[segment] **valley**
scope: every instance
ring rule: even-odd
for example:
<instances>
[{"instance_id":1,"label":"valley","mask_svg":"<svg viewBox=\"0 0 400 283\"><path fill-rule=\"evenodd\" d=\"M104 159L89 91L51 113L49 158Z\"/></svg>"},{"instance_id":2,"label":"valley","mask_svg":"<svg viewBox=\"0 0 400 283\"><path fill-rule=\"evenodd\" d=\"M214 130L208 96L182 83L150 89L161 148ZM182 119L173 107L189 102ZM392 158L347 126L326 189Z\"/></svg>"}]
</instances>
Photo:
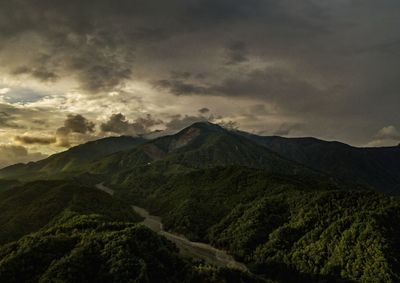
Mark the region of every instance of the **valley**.
<instances>
[{"instance_id":1,"label":"valley","mask_svg":"<svg viewBox=\"0 0 400 283\"><path fill-rule=\"evenodd\" d=\"M225 251L214 248L210 245L198 242L193 242L182 236L174 234L164 230L161 218L156 216L150 215L148 211L138 206L132 205L133 210L144 219L141 223L153 231L163 236L172 242L176 244L182 254L186 256L197 258L214 265L237 269L243 271L247 271L247 267L245 265L234 260L234 258ZM96 185L97 188L111 195L115 192L101 183Z\"/></svg>"},{"instance_id":2,"label":"valley","mask_svg":"<svg viewBox=\"0 0 400 283\"><path fill-rule=\"evenodd\" d=\"M35 163L14 165L0 170L3 186L0 190L1 225L0 268L17 277L9 268L22 259L24 250L36 247L29 239L45 238L42 248L49 249L50 261L43 261L36 275L44 278L60 265L59 274L79 259L74 257L82 251L84 260L98 260L101 271L87 264L93 277L106 278L114 276L108 262L112 262L132 278L153 278L169 278L171 282L277 282L281 283L308 282L399 282L400 276L399 228L391 224L400 221L400 199L393 190L397 161L395 155L382 171L394 176L388 183L379 170L374 177L370 169L388 158L387 152L397 152L398 148L368 149L363 162L357 155L345 160L345 171L354 176L353 181L329 167L322 166L318 169L300 156L315 154L312 161L323 165L321 152L338 146L334 143L311 140L291 141L274 139L273 146L266 142L267 138L252 136L209 123L196 123L175 134L148 140L127 137L104 139L78 146ZM144 266L142 271L129 266L132 255L121 250L115 255L109 245L128 245L140 255L132 266ZM51 244L54 239L60 240L71 239L66 250L60 251ZM163 270L169 265L164 260L171 257L181 269L166 274ZM12 249L20 250L22 257L13 259ZM147 237L160 242L158 247L147 243ZM348 147L339 144L340 150L329 157L342 155L341 150ZM136 244L148 250L136 250ZM131 239L128 244L122 244L123 239ZM91 245L81 247L82 240ZM364 160L372 167L364 167ZM155 277L149 275L154 268ZM157 254L162 249L166 254ZM79 271L72 276L81 276Z\"/></svg>"}]
</instances>

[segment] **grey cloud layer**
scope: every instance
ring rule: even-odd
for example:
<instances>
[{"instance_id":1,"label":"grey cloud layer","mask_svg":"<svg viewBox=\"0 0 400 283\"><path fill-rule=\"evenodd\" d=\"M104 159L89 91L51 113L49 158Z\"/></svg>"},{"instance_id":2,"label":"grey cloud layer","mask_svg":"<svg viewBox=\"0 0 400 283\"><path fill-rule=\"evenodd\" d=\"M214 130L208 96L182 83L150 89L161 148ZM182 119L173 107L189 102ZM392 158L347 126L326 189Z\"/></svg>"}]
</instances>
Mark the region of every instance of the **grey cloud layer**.
<instances>
[{"instance_id":1,"label":"grey cloud layer","mask_svg":"<svg viewBox=\"0 0 400 283\"><path fill-rule=\"evenodd\" d=\"M139 117L133 122L128 121L126 117L121 113L116 114L112 114L109 120L104 123L102 123L100 127L103 132L105 132L123 135L140 135L147 134L151 131L151 127L162 124L163 123L161 120L153 119L150 114L144 117Z\"/></svg>"},{"instance_id":2,"label":"grey cloud layer","mask_svg":"<svg viewBox=\"0 0 400 283\"><path fill-rule=\"evenodd\" d=\"M78 135L78 141L81 142L86 140L79 135L84 135L93 133L95 130L95 124L83 116L79 114L69 114L64 122L64 126L57 129L56 134L58 146L67 147L71 146L70 140L71 136L76 138Z\"/></svg>"},{"instance_id":3,"label":"grey cloud layer","mask_svg":"<svg viewBox=\"0 0 400 283\"><path fill-rule=\"evenodd\" d=\"M52 144L56 142L56 138L54 137L45 137L27 136L20 136L18 135L14 137L14 140L20 143L25 144L38 144L45 145Z\"/></svg>"},{"instance_id":4,"label":"grey cloud layer","mask_svg":"<svg viewBox=\"0 0 400 283\"><path fill-rule=\"evenodd\" d=\"M0 58L3 68L10 74L20 77L28 76L47 84L69 77L76 79L81 89L92 95L121 89L133 77L153 84L155 92L192 96L194 101L200 96L218 96L236 100L249 99L259 104L268 103L283 116L295 117L317 131L311 134L323 135L326 127L331 127L331 136L341 130L349 141L361 143L389 124L399 129L400 84L398 67L400 63L399 1L391 0L374 1L260 0L173 0L169 1L157 0L95 0L80 1L76 0L21 0L17 1L0 1ZM137 121L130 122L124 117L115 117L104 124L104 131L119 133L144 131ZM17 126L8 114L0 114L0 127ZM290 133L297 125L282 121L281 133Z\"/></svg>"}]
</instances>

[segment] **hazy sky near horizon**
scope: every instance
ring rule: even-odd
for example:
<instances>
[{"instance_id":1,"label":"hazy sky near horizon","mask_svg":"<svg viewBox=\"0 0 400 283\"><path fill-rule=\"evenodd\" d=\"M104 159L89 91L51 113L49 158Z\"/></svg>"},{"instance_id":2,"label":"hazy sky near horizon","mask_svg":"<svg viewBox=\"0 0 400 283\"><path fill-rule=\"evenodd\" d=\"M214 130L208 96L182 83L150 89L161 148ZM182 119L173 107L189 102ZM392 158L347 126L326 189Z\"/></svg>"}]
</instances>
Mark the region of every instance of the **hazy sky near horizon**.
<instances>
[{"instance_id":1,"label":"hazy sky near horizon","mask_svg":"<svg viewBox=\"0 0 400 283\"><path fill-rule=\"evenodd\" d=\"M329 140L337 140L360 146L397 145L400 141L400 1L396 0L194 0L118 0L0 0L0 167L13 163L40 159L47 155L86 141L110 135L131 135L146 134L156 130L176 131L196 121L208 121L236 126L243 130L265 135L300 136L312 136Z\"/></svg>"}]
</instances>

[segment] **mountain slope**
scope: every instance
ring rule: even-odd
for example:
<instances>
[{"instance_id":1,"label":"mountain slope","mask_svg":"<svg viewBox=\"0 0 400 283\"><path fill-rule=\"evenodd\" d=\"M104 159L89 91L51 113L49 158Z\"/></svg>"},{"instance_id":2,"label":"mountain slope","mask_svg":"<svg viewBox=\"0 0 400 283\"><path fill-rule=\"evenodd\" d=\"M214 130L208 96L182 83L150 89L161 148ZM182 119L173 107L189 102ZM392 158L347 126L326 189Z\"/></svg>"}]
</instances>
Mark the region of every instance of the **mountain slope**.
<instances>
[{"instance_id":1,"label":"mountain slope","mask_svg":"<svg viewBox=\"0 0 400 283\"><path fill-rule=\"evenodd\" d=\"M129 205L113 199L105 193L95 189L74 184L62 181L38 181L30 183L0 193L0 244L15 240L22 236L40 229L65 217L69 217L76 215L100 214L106 219L113 220L111 219L125 220L134 222L142 219L133 212Z\"/></svg>"},{"instance_id":2,"label":"mountain slope","mask_svg":"<svg viewBox=\"0 0 400 283\"><path fill-rule=\"evenodd\" d=\"M95 160L100 159L116 152L131 149L145 141L143 138L137 138L125 136L113 137L96 140L71 148L68 150L51 156L43 160L36 162L31 162L27 164L18 164L7 167L0 170L0 178L38 179L43 178L52 178L56 175L67 174L81 173L85 172L85 166Z\"/></svg>"},{"instance_id":3,"label":"mountain slope","mask_svg":"<svg viewBox=\"0 0 400 283\"><path fill-rule=\"evenodd\" d=\"M209 228L217 223L240 203L248 203L277 191L296 189L306 191L339 189L329 182L324 183L311 177L283 175L269 173L263 170L238 166L230 166L228 167L219 167L194 170L181 170L177 172L170 173L163 171L156 172L149 170L133 171L125 178L123 183L114 183L115 187L119 189L116 194L121 198L146 207L154 214L163 216L163 222L166 228L170 228L179 233L184 234L193 240L207 241L206 233Z\"/></svg>"},{"instance_id":4,"label":"mountain slope","mask_svg":"<svg viewBox=\"0 0 400 283\"><path fill-rule=\"evenodd\" d=\"M226 166L239 165L254 168L262 168L270 172L297 175L318 175L322 178L330 177L336 182L341 181L364 187L369 187L382 192L391 193L400 193L400 146L381 148L357 148L338 142L328 142L312 138L298 138L264 137L238 131L229 131L213 124L204 122L195 124L174 135L161 137L153 140L146 141L140 138L122 137L107 138L81 145L38 162L14 165L0 170L0 178L31 180L45 178L63 178L85 174L88 179L92 178L92 174L119 175L139 167L151 165L158 170L180 170L180 168L210 168L216 166Z\"/></svg>"},{"instance_id":5,"label":"mountain slope","mask_svg":"<svg viewBox=\"0 0 400 283\"><path fill-rule=\"evenodd\" d=\"M0 247L0 282L5 283L40 282L58 282L73 283L77 282L98 283L118 283L123 282L132 283L136 282L151 283L165 282L170 283L252 283L271 282L258 279L251 275L228 269L219 269L190 261L180 256L175 245L141 225L136 225L131 223L109 222L97 217L89 216L77 216L40 232L31 234L17 241Z\"/></svg>"},{"instance_id":6,"label":"mountain slope","mask_svg":"<svg viewBox=\"0 0 400 283\"><path fill-rule=\"evenodd\" d=\"M271 137L264 137L241 132L240 134L291 160L296 161L304 165L350 182L357 183L374 188L376 190L388 193L400 193L400 146L376 148L358 148L337 142L329 142L311 138L286 138L273 136Z\"/></svg>"},{"instance_id":7,"label":"mountain slope","mask_svg":"<svg viewBox=\"0 0 400 283\"><path fill-rule=\"evenodd\" d=\"M93 163L91 167L90 171L96 173L120 175L117 178L121 179L124 174L130 174L131 171L143 167L148 167L152 170L157 171L177 171L191 169L210 168L221 166L245 166L251 168L261 168L268 172L280 173L290 175L313 175L322 177L322 175L299 164L284 158L260 145L221 127L210 123L196 123L191 126L174 135L162 137L144 143L129 151L120 152L106 157Z\"/></svg>"},{"instance_id":8,"label":"mountain slope","mask_svg":"<svg viewBox=\"0 0 400 283\"><path fill-rule=\"evenodd\" d=\"M226 249L247 265L254 273L283 282L398 282L400 278L399 228L391 223L400 222L400 199L369 191L355 191L334 186L330 183L315 182L312 178L273 174L251 168L241 167L216 167L175 173L157 172L135 172L119 187L114 184L118 196L146 207L154 214L162 217L165 228L185 235L192 239L211 242L215 246Z\"/></svg>"},{"instance_id":9,"label":"mountain slope","mask_svg":"<svg viewBox=\"0 0 400 283\"><path fill-rule=\"evenodd\" d=\"M177 282L191 282L195 283L206 282L214 283L221 282L268 282L239 271L208 266L182 257L174 244L136 222L142 219L135 214L130 206L97 189L79 186L75 183L59 181L37 181L0 193L0 224L2 228L0 232L0 283L39 282Z\"/></svg>"}]
</instances>

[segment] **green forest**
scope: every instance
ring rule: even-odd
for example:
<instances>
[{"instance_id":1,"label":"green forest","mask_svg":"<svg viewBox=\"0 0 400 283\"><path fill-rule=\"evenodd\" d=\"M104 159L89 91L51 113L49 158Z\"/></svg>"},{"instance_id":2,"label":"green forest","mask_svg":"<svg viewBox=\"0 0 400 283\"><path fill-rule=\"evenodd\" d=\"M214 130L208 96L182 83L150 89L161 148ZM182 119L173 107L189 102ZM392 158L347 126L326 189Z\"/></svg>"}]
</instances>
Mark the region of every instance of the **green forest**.
<instances>
[{"instance_id":1,"label":"green forest","mask_svg":"<svg viewBox=\"0 0 400 283\"><path fill-rule=\"evenodd\" d=\"M375 189L376 183L364 184L369 180L358 173L360 167L346 175L358 174L354 182L329 173L328 170L316 170L303 163L287 159L246 135L226 130L216 125L199 123L174 135L148 140L124 137L104 139L82 145L35 163L11 166L0 171L0 211L0 282L275 282L279 283L312 282L400 282L400 228L395 224L400 222L400 200L398 195ZM153 215L160 216L164 229L178 236L183 235L192 241L205 243L227 252L247 267L248 271L215 266L199 258L187 255L171 242L142 225L143 218L132 209L131 205L143 207ZM98 183L103 183L114 191L114 196L95 188ZM316 154L320 154L325 143L318 142ZM296 145L296 153L299 157L301 148ZM369 164L382 161L370 159ZM121 142L121 151L115 148ZM329 143L327 150L336 144ZM368 153L365 158L377 155Z\"/></svg>"}]
</instances>

